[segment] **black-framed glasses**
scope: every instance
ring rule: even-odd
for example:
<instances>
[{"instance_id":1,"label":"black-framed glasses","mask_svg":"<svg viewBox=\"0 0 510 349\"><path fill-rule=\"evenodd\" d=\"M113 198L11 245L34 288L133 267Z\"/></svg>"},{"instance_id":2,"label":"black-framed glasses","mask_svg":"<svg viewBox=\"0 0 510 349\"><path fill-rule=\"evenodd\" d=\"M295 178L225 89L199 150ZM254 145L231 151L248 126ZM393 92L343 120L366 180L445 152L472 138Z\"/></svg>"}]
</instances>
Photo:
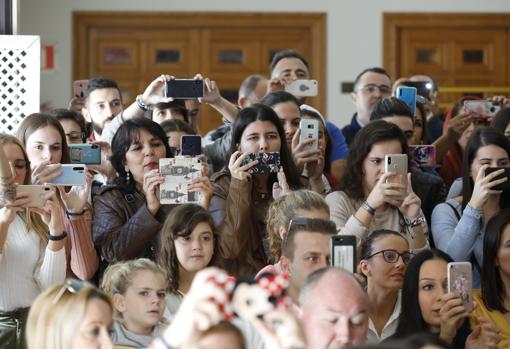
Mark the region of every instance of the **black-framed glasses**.
<instances>
[{"instance_id":1,"label":"black-framed glasses","mask_svg":"<svg viewBox=\"0 0 510 349\"><path fill-rule=\"evenodd\" d=\"M397 262L400 256L401 257L404 264L408 264L412 258L413 258L414 254L408 251L402 252L404 253L399 253L398 251L391 249L385 249L387 250L382 250L375 253L365 258L366 259L372 258L374 256L380 254L382 254L385 261L389 263L397 263Z\"/></svg>"},{"instance_id":2,"label":"black-framed glasses","mask_svg":"<svg viewBox=\"0 0 510 349\"><path fill-rule=\"evenodd\" d=\"M66 279L62 287L59 291L55 297L52 302L53 304L57 304L58 302L66 291L68 291L73 294L75 294L79 293L82 289L91 287L94 288L95 286L89 282L72 278L67 278L69 279Z\"/></svg>"}]
</instances>

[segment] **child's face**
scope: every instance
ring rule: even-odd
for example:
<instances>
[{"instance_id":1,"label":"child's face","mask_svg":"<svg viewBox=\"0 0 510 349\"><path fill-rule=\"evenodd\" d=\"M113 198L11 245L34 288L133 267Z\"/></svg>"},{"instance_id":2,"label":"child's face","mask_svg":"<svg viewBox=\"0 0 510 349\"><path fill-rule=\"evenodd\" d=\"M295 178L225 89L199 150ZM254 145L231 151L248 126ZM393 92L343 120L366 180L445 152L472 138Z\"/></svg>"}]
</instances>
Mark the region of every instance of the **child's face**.
<instances>
[{"instance_id":1,"label":"child's face","mask_svg":"<svg viewBox=\"0 0 510 349\"><path fill-rule=\"evenodd\" d=\"M211 228L208 223L202 222L197 225L189 236L183 237L179 237L174 241L177 258L181 268L188 272L195 272L205 268L209 263L213 257L214 245L213 233Z\"/></svg>"},{"instance_id":2,"label":"child's face","mask_svg":"<svg viewBox=\"0 0 510 349\"><path fill-rule=\"evenodd\" d=\"M115 306L122 315L125 325L129 331L141 334L151 334L154 326L162 319L166 303L165 298L167 283L164 277L160 274L149 271L139 271L134 274L131 284L127 289L124 295L117 294L114 296Z\"/></svg>"}]
</instances>

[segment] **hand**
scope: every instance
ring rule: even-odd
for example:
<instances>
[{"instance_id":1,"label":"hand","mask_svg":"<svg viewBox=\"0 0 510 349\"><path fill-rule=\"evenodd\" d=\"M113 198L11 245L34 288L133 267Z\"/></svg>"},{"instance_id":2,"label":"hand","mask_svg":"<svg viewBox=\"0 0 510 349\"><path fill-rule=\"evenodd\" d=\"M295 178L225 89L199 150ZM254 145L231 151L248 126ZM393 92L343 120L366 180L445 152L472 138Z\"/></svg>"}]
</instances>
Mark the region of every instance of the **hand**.
<instances>
[{"instance_id":1,"label":"hand","mask_svg":"<svg viewBox=\"0 0 510 349\"><path fill-rule=\"evenodd\" d=\"M208 78L204 79L202 75L198 74L193 78L199 80L203 80L204 84L204 97L198 99L199 102L213 105L217 103L218 103L221 98L221 95L218 87L216 82L211 80Z\"/></svg>"},{"instance_id":2,"label":"hand","mask_svg":"<svg viewBox=\"0 0 510 349\"><path fill-rule=\"evenodd\" d=\"M306 162L304 166L304 170L306 171L310 180L318 180L322 181L322 175L324 171L325 164L325 160L321 148L319 148L319 154L315 157L315 161Z\"/></svg>"},{"instance_id":3,"label":"hand","mask_svg":"<svg viewBox=\"0 0 510 349\"><path fill-rule=\"evenodd\" d=\"M290 187L289 187L283 167L280 167L279 171L277 175L278 181L273 184L272 195L274 199L276 199L283 195L284 195L290 191Z\"/></svg>"},{"instance_id":4,"label":"hand","mask_svg":"<svg viewBox=\"0 0 510 349\"><path fill-rule=\"evenodd\" d=\"M421 200L414 192L412 188L411 173L408 173L407 184L407 195L402 203L399 208L400 212L401 212L408 218L412 220L416 219L420 215L421 209Z\"/></svg>"},{"instance_id":5,"label":"hand","mask_svg":"<svg viewBox=\"0 0 510 349\"><path fill-rule=\"evenodd\" d=\"M311 162L317 161L317 157L323 154L318 150L313 150L309 149L309 145L311 145L315 140L311 139L307 139L303 141L300 140L300 131L299 129L294 135L292 139L291 150L292 156L295 164L300 174L303 170L306 163Z\"/></svg>"},{"instance_id":6,"label":"hand","mask_svg":"<svg viewBox=\"0 0 510 349\"><path fill-rule=\"evenodd\" d=\"M500 331L491 321L485 318L481 317L477 317L478 324L473 329L471 333L467 338L465 348L468 349L498 349L498 344L501 340Z\"/></svg>"},{"instance_id":7,"label":"hand","mask_svg":"<svg viewBox=\"0 0 510 349\"><path fill-rule=\"evenodd\" d=\"M440 320L440 338L451 344L458 330L466 318L470 315L467 310L463 301L459 296L453 293L446 293L433 305L433 310L439 310Z\"/></svg>"},{"instance_id":8,"label":"hand","mask_svg":"<svg viewBox=\"0 0 510 349\"><path fill-rule=\"evenodd\" d=\"M71 110L76 111L81 113L81 111L84 106L84 99L79 97L74 96L70 101L68 105L68 109Z\"/></svg>"},{"instance_id":9,"label":"hand","mask_svg":"<svg viewBox=\"0 0 510 349\"><path fill-rule=\"evenodd\" d=\"M90 143L100 145L101 149L101 164L97 165L87 165L88 170L98 173L104 176L109 180L113 180L116 176L116 172L112 165L110 160L111 154L111 149L110 145L106 142L102 141L95 141Z\"/></svg>"},{"instance_id":10,"label":"hand","mask_svg":"<svg viewBox=\"0 0 510 349\"><path fill-rule=\"evenodd\" d=\"M61 206L54 190L44 195L45 204L43 208L30 208L30 211L38 213L41 217L44 223L48 226L50 234L54 236L62 235L64 228L61 212Z\"/></svg>"},{"instance_id":11,"label":"hand","mask_svg":"<svg viewBox=\"0 0 510 349\"><path fill-rule=\"evenodd\" d=\"M367 202L372 208L377 209L387 203L388 204L398 207L400 207L403 202L406 195L405 188L403 184L397 182L393 183L387 180L391 178L397 176L397 173L389 172L381 175L381 176L372 190L366 200Z\"/></svg>"},{"instance_id":12,"label":"hand","mask_svg":"<svg viewBox=\"0 0 510 349\"><path fill-rule=\"evenodd\" d=\"M150 213L154 216L160 208L160 194L159 189L161 184L165 181L165 177L160 174L158 169L154 169L144 174L143 181L143 191L145 195L147 207Z\"/></svg>"},{"instance_id":13,"label":"hand","mask_svg":"<svg viewBox=\"0 0 510 349\"><path fill-rule=\"evenodd\" d=\"M268 81L267 89L267 93L265 94L271 94L269 93L280 91L284 91L286 82L285 80L278 78L274 78Z\"/></svg>"},{"instance_id":14,"label":"hand","mask_svg":"<svg viewBox=\"0 0 510 349\"><path fill-rule=\"evenodd\" d=\"M285 349L306 349L306 341L299 322L296 318L290 311L281 309L271 311L263 315L263 319L255 318L252 323L263 339L266 348Z\"/></svg>"},{"instance_id":15,"label":"hand","mask_svg":"<svg viewBox=\"0 0 510 349\"><path fill-rule=\"evenodd\" d=\"M32 167L32 184L40 185L48 183L55 178L59 176L63 173L61 169L61 164L52 164L48 161L45 161L36 166Z\"/></svg>"},{"instance_id":16,"label":"hand","mask_svg":"<svg viewBox=\"0 0 510 349\"><path fill-rule=\"evenodd\" d=\"M505 107L509 105L510 104L510 100L507 97L503 96L493 96L486 99L490 101L499 104L503 107Z\"/></svg>"},{"instance_id":17,"label":"hand","mask_svg":"<svg viewBox=\"0 0 510 349\"><path fill-rule=\"evenodd\" d=\"M174 99L165 96L166 92L166 82L172 79L175 79L175 77L168 75L161 75L149 84L142 95L142 100L145 104L149 106L164 102L170 102Z\"/></svg>"},{"instance_id":18,"label":"hand","mask_svg":"<svg viewBox=\"0 0 510 349\"><path fill-rule=\"evenodd\" d=\"M458 141L462 135L465 130L469 127L472 121L473 117L473 113L467 112L469 113L463 113L456 116L450 119L448 126L447 133L448 138L453 141Z\"/></svg>"},{"instance_id":19,"label":"hand","mask_svg":"<svg viewBox=\"0 0 510 349\"><path fill-rule=\"evenodd\" d=\"M248 158L249 153L240 154L242 153L239 151L237 151L232 154L230 158L228 167L232 177L237 179L241 181L247 181L251 180L251 174L247 170L257 164L259 160L256 160L244 165L242 164L244 160Z\"/></svg>"},{"instance_id":20,"label":"hand","mask_svg":"<svg viewBox=\"0 0 510 349\"><path fill-rule=\"evenodd\" d=\"M477 209L481 209L487 201L490 195L500 194L503 191L491 189L494 187L506 181L508 179L505 177L501 179L493 180L498 176L504 173L504 169L500 169L485 176L485 171L490 165L482 165L479 170L476 177L472 194L471 198L468 204L473 208Z\"/></svg>"},{"instance_id":21,"label":"hand","mask_svg":"<svg viewBox=\"0 0 510 349\"><path fill-rule=\"evenodd\" d=\"M16 197L14 202L7 204L0 209L0 225L4 225L9 226L13 221L17 213L24 210L23 206L28 204L30 202L29 193L17 192Z\"/></svg>"},{"instance_id":22,"label":"hand","mask_svg":"<svg viewBox=\"0 0 510 349\"><path fill-rule=\"evenodd\" d=\"M199 204L207 210L209 208L209 204L213 194L214 188L212 184L207 176L203 176L193 180L188 186L188 191L193 192L198 192L201 194Z\"/></svg>"},{"instance_id":23,"label":"hand","mask_svg":"<svg viewBox=\"0 0 510 349\"><path fill-rule=\"evenodd\" d=\"M83 212L88 202L90 196L92 185L93 175L87 171L86 176L86 185L72 186L68 193L65 191L65 187L59 186L57 187L60 193L60 195L67 211L73 213L77 213L79 214Z\"/></svg>"}]
</instances>

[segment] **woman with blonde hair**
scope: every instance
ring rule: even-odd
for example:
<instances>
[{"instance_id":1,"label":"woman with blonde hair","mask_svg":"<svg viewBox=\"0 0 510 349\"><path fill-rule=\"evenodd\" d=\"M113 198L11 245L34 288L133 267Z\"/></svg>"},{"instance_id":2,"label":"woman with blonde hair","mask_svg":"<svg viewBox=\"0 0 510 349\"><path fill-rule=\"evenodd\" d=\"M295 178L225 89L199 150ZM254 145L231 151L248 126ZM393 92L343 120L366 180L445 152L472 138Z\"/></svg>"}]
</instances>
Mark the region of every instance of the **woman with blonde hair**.
<instances>
[{"instance_id":1,"label":"woman with blonde hair","mask_svg":"<svg viewBox=\"0 0 510 349\"><path fill-rule=\"evenodd\" d=\"M112 312L113 308L110 298L104 293L90 283L75 279L67 279L65 283L57 284L49 288L36 299L29 313L27 324L27 339L28 349L90 349L94 348L109 349L113 348L109 333L112 325Z\"/></svg>"},{"instance_id":2,"label":"woman with blonde hair","mask_svg":"<svg viewBox=\"0 0 510 349\"><path fill-rule=\"evenodd\" d=\"M65 279L66 267L66 260L64 248L64 241L65 235L62 221L59 213L58 200L54 191L46 194L44 198L45 202L44 208L30 209L38 213L28 211L25 206L29 205L30 200L27 193L23 193L22 189L17 189L14 198L9 198L0 209L0 281L0 342L3 348L25 348L24 336L26 319L30 307L35 298L47 287L57 282L61 282ZM30 184L30 168L26 154L22 145L15 137L5 134L0 134L0 157L2 185L0 189L0 196L4 198L10 189L5 184Z\"/></svg>"}]
</instances>

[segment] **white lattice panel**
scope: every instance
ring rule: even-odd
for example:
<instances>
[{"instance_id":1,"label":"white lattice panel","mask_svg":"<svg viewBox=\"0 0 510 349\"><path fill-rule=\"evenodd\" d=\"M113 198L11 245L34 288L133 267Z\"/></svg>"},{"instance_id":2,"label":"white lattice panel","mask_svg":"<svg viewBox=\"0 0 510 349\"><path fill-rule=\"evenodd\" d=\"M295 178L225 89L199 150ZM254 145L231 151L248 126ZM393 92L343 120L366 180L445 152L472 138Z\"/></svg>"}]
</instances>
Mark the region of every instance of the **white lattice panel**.
<instances>
[{"instance_id":1,"label":"white lattice panel","mask_svg":"<svg viewBox=\"0 0 510 349\"><path fill-rule=\"evenodd\" d=\"M0 35L0 132L6 132L11 133L15 131L22 118L32 113L39 111L40 101L40 36Z\"/></svg>"}]
</instances>

